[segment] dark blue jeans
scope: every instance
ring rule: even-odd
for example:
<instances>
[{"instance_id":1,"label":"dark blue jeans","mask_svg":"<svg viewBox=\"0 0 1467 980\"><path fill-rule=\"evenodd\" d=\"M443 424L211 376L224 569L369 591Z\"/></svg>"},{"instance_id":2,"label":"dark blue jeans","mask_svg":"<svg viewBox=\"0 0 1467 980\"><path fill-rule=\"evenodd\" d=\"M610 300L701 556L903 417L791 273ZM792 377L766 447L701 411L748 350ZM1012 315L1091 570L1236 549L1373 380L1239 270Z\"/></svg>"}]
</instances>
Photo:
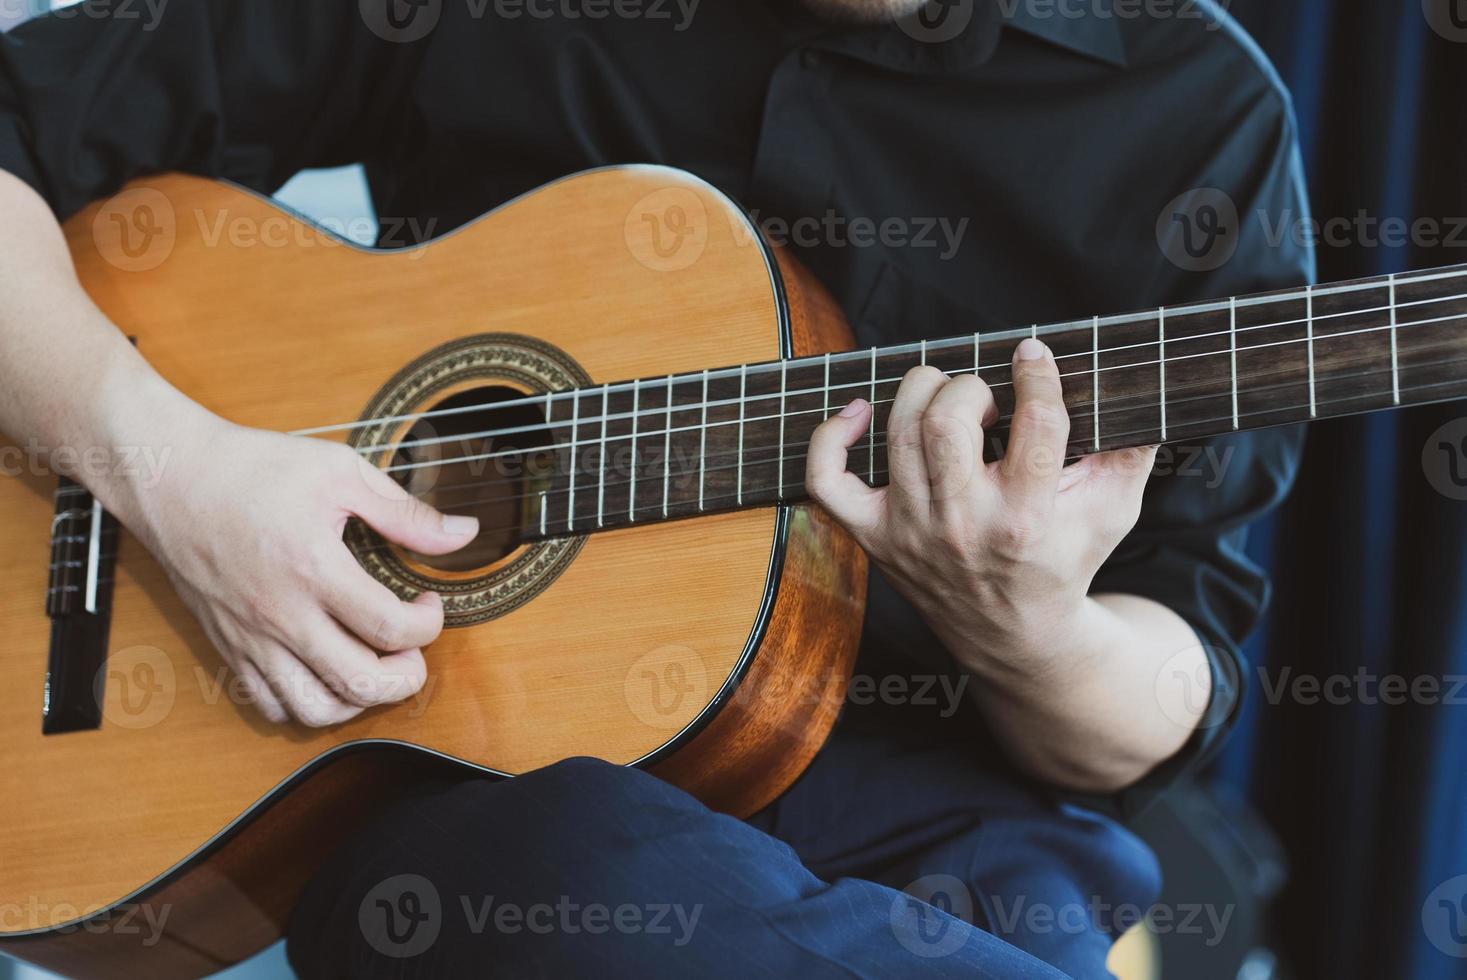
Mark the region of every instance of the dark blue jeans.
<instances>
[{"instance_id":1,"label":"dark blue jeans","mask_svg":"<svg viewBox=\"0 0 1467 980\"><path fill-rule=\"evenodd\" d=\"M406 799L334 855L300 901L289 930L288 958L302 977L554 977L611 976L720 978L773 977L1107 977L1104 961L1115 934L1130 926L1155 896L1159 881L1154 858L1141 842L1110 820L1045 799L1002 770L952 746L840 730L809 771L784 797L746 823L711 811L689 796L643 772L578 758L508 781L468 780Z\"/></svg>"}]
</instances>

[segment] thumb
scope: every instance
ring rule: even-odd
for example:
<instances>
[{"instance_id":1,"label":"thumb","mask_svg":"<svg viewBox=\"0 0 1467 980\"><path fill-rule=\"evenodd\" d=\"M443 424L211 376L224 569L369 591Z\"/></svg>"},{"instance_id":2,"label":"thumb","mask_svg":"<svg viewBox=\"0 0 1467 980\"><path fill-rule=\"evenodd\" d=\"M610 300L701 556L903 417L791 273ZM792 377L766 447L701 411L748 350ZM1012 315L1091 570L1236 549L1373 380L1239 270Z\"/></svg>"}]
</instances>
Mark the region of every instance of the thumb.
<instances>
[{"instance_id":1,"label":"thumb","mask_svg":"<svg viewBox=\"0 0 1467 980\"><path fill-rule=\"evenodd\" d=\"M417 553L429 555L443 555L459 550L474 540L480 530L477 517L462 515L447 515L408 493L386 474L363 461L361 469L365 485L348 509L386 539Z\"/></svg>"},{"instance_id":2,"label":"thumb","mask_svg":"<svg viewBox=\"0 0 1467 980\"><path fill-rule=\"evenodd\" d=\"M1115 500L1139 500L1154 466L1157 447L1150 446L1115 450L1089 455L1067 468L1060 489L1078 485L1086 495Z\"/></svg>"}]
</instances>

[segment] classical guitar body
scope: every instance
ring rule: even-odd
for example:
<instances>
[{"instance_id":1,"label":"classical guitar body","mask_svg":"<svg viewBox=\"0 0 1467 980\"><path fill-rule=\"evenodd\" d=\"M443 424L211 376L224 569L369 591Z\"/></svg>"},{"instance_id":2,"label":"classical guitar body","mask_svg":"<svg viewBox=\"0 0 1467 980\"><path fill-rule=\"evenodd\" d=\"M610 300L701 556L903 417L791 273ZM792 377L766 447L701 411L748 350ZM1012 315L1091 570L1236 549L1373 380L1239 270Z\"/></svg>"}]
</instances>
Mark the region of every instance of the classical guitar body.
<instances>
[{"instance_id":1,"label":"classical guitar body","mask_svg":"<svg viewBox=\"0 0 1467 980\"><path fill-rule=\"evenodd\" d=\"M247 702L150 555L75 488L60 485L23 445L0 437L9 475L0 479L0 657L5 816L0 831L0 951L76 976L204 976L272 942L302 885L330 848L392 798L445 773L503 778L577 755L646 766L722 810L744 815L766 804L799 775L832 728L853 661L864 606L865 560L817 508L777 504L606 529L574 522L586 500L566 514L566 532L486 543L458 561L434 564L348 531L367 569L405 597L428 587L445 594L450 625L427 652L431 678L421 696L328 730L268 725ZM550 184L429 245L390 253L356 248L240 189L178 175L146 180L72 220L66 228L84 287L162 375L204 406L242 425L352 441L371 464L420 476L422 459L392 448L407 442L442 453L430 430L471 437L446 408L494 400L520 411L521 446L543 435L559 405L553 393L847 348L849 333L832 301L796 264L767 247L734 204L708 185L674 169L630 167L596 170ZM535 531L523 499L547 492L524 477L506 508ZM475 500L427 486L446 510ZM633 487L646 507L659 484L651 477ZM101 543L80 558L68 550L71 539ZM166 454L134 464L167 468Z\"/></svg>"}]
</instances>

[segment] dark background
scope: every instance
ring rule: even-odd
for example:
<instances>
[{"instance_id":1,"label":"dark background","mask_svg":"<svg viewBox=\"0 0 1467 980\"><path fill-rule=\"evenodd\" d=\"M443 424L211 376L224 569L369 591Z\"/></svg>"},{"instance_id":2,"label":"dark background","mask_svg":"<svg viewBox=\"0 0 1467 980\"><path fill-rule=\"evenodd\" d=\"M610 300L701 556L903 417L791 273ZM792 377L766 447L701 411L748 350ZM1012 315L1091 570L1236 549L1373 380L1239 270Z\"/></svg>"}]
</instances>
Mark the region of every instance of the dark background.
<instances>
[{"instance_id":1,"label":"dark background","mask_svg":"<svg viewBox=\"0 0 1467 980\"><path fill-rule=\"evenodd\" d=\"M1254 531L1249 548L1274 573L1276 588L1270 613L1251 643L1246 718L1211 774L1219 787L1251 800L1282 840L1291 872L1272 919L1272 942L1290 973L1303 978L1467 978L1467 951L1440 937L1467 932L1467 878L1467 825L1467 687L1455 703L1366 704L1354 677L1436 678L1444 696L1467 669L1467 506L1451 477L1451 450L1441 442L1467 437L1467 420L1438 435L1439 427L1467 417L1460 403L1316 424L1311 429L1297 488L1280 514ZM1319 279L1326 281L1467 262L1467 3L1462 0L1237 0L1229 10L1257 39L1293 92L1315 220L1349 219L1349 227L1318 246ZM1259 670L1276 686L1288 667L1297 675L1350 675L1348 703L1308 703L1286 696L1270 704ZM1434 219L1412 242L1390 243L1355 219L1362 210L1368 219Z\"/></svg>"}]
</instances>

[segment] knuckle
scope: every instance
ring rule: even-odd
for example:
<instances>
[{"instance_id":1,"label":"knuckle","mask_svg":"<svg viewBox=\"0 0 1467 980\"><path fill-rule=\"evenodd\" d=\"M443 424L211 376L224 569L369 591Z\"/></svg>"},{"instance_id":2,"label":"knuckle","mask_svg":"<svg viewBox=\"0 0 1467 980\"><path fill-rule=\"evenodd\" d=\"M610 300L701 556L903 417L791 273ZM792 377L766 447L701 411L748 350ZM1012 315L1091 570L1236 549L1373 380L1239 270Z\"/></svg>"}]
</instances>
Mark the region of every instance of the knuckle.
<instances>
[{"instance_id":1,"label":"knuckle","mask_svg":"<svg viewBox=\"0 0 1467 980\"><path fill-rule=\"evenodd\" d=\"M1042 536L1042 527L1036 516L1024 508L1012 512L999 530L998 545L1000 553L1012 560L1025 560L1034 553Z\"/></svg>"},{"instance_id":2,"label":"knuckle","mask_svg":"<svg viewBox=\"0 0 1467 980\"><path fill-rule=\"evenodd\" d=\"M951 555L966 556L972 548L978 537L978 532L975 522L966 514L958 511L942 516L937 525L937 542Z\"/></svg>"},{"instance_id":3,"label":"knuckle","mask_svg":"<svg viewBox=\"0 0 1467 980\"><path fill-rule=\"evenodd\" d=\"M1062 403L1042 402L1031 401L1015 410L1014 423L1031 429L1049 432L1063 431L1068 432L1070 421Z\"/></svg>"},{"instance_id":4,"label":"knuckle","mask_svg":"<svg viewBox=\"0 0 1467 980\"><path fill-rule=\"evenodd\" d=\"M390 612L379 612L372 621L367 636L363 637L376 650L393 651L406 645L406 628L397 609Z\"/></svg>"},{"instance_id":5,"label":"knuckle","mask_svg":"<svg viewBox=\"0 0 1467 980\"><path fill-rule=\"evenodd\" d=\"M321 698L310 696L302 693L294 696L290 702L291 712L300 724L310 728L325 728L334 722L334 714Z\"/></svg>"}]
</instances>

